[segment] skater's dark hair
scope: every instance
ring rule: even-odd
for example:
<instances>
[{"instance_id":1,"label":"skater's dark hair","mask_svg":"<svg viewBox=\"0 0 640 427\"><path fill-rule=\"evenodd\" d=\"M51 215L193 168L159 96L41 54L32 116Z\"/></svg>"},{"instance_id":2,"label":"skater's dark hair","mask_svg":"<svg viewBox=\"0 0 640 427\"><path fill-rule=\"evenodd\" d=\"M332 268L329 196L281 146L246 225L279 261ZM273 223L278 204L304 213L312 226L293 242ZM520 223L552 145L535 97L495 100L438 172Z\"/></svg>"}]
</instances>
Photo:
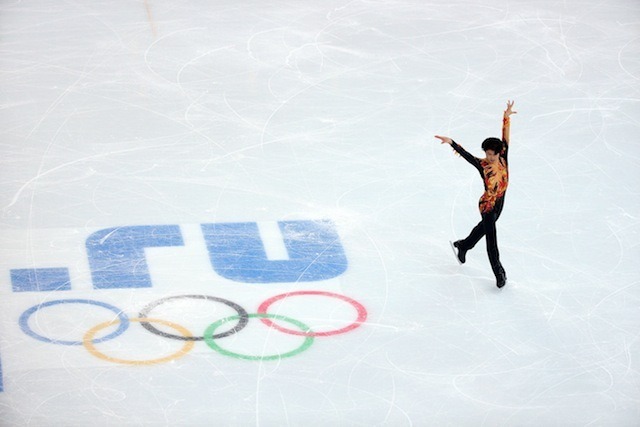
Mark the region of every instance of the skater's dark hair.
<instances>
[{"instance_id":1,"label":"skater's dark hair","mask_svg":"<svg viewBox=\"0 0 640 427\"><path fill-rule=\"evenodd\" d=\"M503 144L502 140L499 139L494 137L490 137L490 138L485 139L482 144L482 147L483 151L491 150L495 153L497 154L501 154L503 149Z\"/></svg>"}]
</instances>

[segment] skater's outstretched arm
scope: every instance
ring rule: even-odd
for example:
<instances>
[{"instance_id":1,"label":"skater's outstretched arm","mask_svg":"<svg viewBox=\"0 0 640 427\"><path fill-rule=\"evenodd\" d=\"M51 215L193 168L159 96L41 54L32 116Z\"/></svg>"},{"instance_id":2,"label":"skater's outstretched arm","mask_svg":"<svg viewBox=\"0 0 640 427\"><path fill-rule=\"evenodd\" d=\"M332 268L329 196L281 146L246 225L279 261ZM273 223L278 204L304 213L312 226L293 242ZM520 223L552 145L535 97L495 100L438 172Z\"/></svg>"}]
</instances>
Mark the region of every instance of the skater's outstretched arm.
<instances>
[{"instance_id":1,"label":"skater's outstretched arm","mask_svg":"<svg viewBox=\"0 0 640 427\"><path fill-rule=\"evenodd\" d=\"M466 160L475 167L480 170L482 169L480 165L480 160L469 153L465 149L450 138L445 136L440 136L436 135L435 137L441 140L441 143L448 144L458 153Z\"/></svg>"},{"instance_id":2,"label":"skater's outstretched arm","mask_svg":"<svg viewBox=\"0 0 640 427\"><path fill-rule=\"evenodd\" d=\"M507 108L504 112L503 118L502 137L503 140L508 146L510 141L510 115L518 113L515 111L511 111L515 101L507 101Z\"/></svg>"}]
</instances>

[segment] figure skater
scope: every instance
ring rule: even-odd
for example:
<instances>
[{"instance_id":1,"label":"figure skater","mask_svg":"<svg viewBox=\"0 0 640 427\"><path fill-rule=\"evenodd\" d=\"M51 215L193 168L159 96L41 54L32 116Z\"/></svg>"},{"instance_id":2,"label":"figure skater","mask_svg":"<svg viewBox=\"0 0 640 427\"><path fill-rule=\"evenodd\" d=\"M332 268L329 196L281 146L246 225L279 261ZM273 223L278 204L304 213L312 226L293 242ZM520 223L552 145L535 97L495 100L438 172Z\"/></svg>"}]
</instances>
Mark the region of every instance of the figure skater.
<instances>
[{"instance_id":1,"label":"figure skater","mask_svg":"<svg viewBox=\"0 0 640 427\"><path fill-rule=\"evenodd\" d=\"M503 116L502 139L494 138L488 138L483 141L482 148L485 153L486 157L482 159L473 156L449 137L441 136L434 136L444 144L450 144L453 149L478 170L483 180L485 190L479 201L479 208L482 219L466 238L453 243L454 250L460 264L465 263L467 251L471 250L483 236L485 237L488 255L491 266L497 281L497 287L502 288L506 283L507 277L504 269L500 261L495 224L503 209L505 193L507 189L509 177L508 172L508 158L510 123L510 115L517 113L512 110L514 101L508 101L506 109Z\"/></svg>"}]
</instances>

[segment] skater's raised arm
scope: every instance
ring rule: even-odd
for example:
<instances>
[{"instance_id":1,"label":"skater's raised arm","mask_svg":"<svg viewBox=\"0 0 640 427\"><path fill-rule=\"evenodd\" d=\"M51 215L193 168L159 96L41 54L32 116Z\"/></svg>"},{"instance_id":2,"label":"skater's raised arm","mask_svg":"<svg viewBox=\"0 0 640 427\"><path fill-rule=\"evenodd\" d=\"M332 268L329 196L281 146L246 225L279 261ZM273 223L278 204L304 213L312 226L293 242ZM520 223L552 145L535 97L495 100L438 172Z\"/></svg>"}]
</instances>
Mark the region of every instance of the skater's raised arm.
<instances>
[{"instance_id":1,"label":"skater's raised arm","mask_svg":"<svg viewBox=\"0 0 640 427\"><path fill-rule=\"evenodd\" d=\"M481 168L479 164L479 159L468 153L465 149L450 138L445 136L440 136L436 135L435 137L441 140L443 144L448 144L459 154L472 165L477 168Z\"/></svg>"},{"instance_id":2,"label":"skater's raised arm","mask_svg":"<svg viewBox=\"0 0 640 427\"><path fill-rule=\"evenodd\" d=\"M512 110L513 104L514 106L514 101L507 101L507 108L504 112L503 118L502 137L503 140L508 146L510 141L510 115L518 113Z\"/></svg>"},{"instance_id":3,"label":"skater's raised arm","mask_svg":"<svg viewBox=\"0 0 640 427\"><path fill-rule=\"evenodd\" d=\"M479 159L474 156L468 152L461 146L454 141L452 141L451 146L452 148L466 160L470 163L475 166L477 166Z\"/></svg>"}]
</instances>

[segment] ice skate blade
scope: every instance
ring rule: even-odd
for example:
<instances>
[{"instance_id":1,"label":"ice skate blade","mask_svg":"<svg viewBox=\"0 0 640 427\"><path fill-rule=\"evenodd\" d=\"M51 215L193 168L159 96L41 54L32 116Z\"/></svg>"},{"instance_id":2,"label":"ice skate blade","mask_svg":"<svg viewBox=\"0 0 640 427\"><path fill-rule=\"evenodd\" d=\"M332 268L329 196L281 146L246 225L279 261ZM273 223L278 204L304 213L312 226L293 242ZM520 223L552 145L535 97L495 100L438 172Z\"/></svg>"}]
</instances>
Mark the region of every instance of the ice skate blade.
<instances>
[{"instance_id":1,"label":"ice skate blade","mask_svg":"<svg viewBox=\"0 0 640 427\"><path fill-rule=\"evenodd\" d=\"M454 254L454 256L459 265L461 265L463 264L458 257L457 249L454 245L453 241L449 241L449 242Z\"/></svg>"}]
</instances>

